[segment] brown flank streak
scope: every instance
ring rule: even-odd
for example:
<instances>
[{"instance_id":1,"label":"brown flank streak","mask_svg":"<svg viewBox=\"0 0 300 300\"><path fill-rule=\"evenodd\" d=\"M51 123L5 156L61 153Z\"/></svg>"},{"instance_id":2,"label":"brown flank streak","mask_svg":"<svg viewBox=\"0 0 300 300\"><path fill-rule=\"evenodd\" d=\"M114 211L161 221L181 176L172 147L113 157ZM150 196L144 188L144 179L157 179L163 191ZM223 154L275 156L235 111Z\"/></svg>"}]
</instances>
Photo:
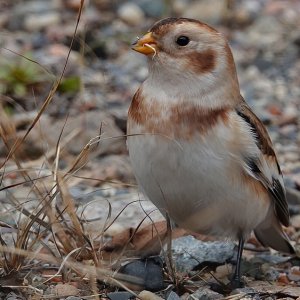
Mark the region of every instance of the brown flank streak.
<instances>
[{"instance_id":1,"label":"brown flank streak","mask_svg":"<svg viewBox=\"0 0 300 300\"><path fill-rule=\"evenodd\" d=\"M197 134L204 135L221 121L225 125L228 121L228 116L229 108L223 108L212 110L204 110L204 109L193 105L183 104L172 105L168 110L156 102L146 105L139 89L133 98L129 111L129 122L133 121L135 123L143 127L144 133L158 134L174 138L190 139Z\"/></svg>"}]
</instances>

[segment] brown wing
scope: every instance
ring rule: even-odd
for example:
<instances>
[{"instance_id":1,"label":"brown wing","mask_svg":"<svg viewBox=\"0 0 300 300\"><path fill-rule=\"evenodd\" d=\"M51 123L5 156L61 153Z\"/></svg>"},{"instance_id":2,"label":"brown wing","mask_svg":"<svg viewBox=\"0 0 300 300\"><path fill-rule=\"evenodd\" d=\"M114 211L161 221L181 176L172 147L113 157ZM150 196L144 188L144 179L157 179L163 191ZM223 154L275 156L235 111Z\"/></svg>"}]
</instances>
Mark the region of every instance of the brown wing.
<instances>
[{"instance_id":1,"label":"brown wing","mask_svg":"<svg viewBox=\"0 0 300 300\"><path fill-rule=\"evenodd\" d=\"M249 127L258 148L260 149L261 153L260 157L245 157L245 162L253 177L262 182L262 183L268 191L274 202L275 212L279 220L283 225L288 226L289 224L289 215L288 206L284 189L282 175L273 147L271 140L266 129L262 123L243 100L235 110L240 117Z\"/></svg>"}]
</instances>

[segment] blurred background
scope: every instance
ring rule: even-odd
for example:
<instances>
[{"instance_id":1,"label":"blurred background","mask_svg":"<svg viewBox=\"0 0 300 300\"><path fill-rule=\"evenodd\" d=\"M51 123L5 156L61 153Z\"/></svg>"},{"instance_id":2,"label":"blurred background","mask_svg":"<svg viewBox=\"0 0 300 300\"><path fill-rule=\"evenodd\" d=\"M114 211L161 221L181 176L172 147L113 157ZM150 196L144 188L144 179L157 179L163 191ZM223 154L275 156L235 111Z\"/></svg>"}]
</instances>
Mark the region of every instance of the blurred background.
<instances>
[{"instance_id":1,"label":"blurred background","mask_svg":"<svg viewBox=\"0 0 300 300\"><path fill-rule=\"evenodd\" d=\"M2 245L16 245L24 249L30 249L24 241L36 241L30 245L49 242L48 230L60 222L68 228L59 228L69 237L64 240L57 236L61 244L60 253L68 254L69 250L84 245L80 236L86 234L97 240L100 230L108 220L121 213L117 220L105 231L110 237L130 226L135 226L145 218L145 211L150 212L154 220L161 218L149 202L133 202L142 198L138 191L130 165L125 142L127 111L133 94L147 75L146 57L130 50L133 41L144 33L157 20L170 16L195 18L212 25L228 37L237 67L242 95L268 128L283 171L292 213L292 226L288 231L295 241L299 239L300 219L300 130L300 0L294 0L103 0L88 0L84 1L77 32L74 36L80 5L80 0L0 0L0 172L0 217L2 232L0 241ZM4 270L9 271L21 262L12 259L7 261ZM64 215L67 202L81 219L76 219L74 214ZM14 230L26 227L27 238L18 236ZM44 228L38 239L31 236L38 228ZM86 231L80 233L78 221ZM64 246L69 238L70 246ZM57 82L64 70L64 76Z\"/></svg>"},{"instance_id":2,"label":"blurred background","mask_svg":"<svg viewBox=\"0 0 300 300\"><path fill-rule=\"evenodd\" d=\"M286 186L296 191L300 189L299 117L300 97L300 2L296 0L203 0L199 1L187 0L133 0L129 1L91 0L84 1L77 32L73 42L65 72L49 104L26 138L14 152L21 166L17 167L15 160L7 156L14 142L24 136L46 100L53 85L63 71L73 37L80 6L80 0L52 0L10 1L0 0L0 95L2 135L7 135L0 143L0 160L2 167L2 187L13 185L22 177L19 168L24 168L38 178L44 175L52 178L48 183L43 182L46 190L53 185L53 166L65 173L90 140L100 134L102 140L90 149L89 156L80 167L76 176L69 180L70 193L81 203L99 197L117 195L122 199L137 199L130 192L137 192L127 153L125 142L127 110L134 92L147 75L146 57L130 50L131 42L144 33L155 21L168 16L181 16L195 18L214 26L228 37L237 66L242 95L267 126L276 149L285 177ZM0 195L5 204L11 195L34 206L34 197L29 201L32 192L30 184L25 184L13 189L5 189ZM57 156L57 143L61 143L62 152ZM3 217L9 223L14 222L4 213Z\"/></svg>"},{"instance_id":3,"label":"blurred background","mask_svg":"<svg viewBox=\"0 0 300 300\"><path fill-rule=\"evenodd\" d=\"M296 0L173 0L130 0L125 1L95 0L85 0L77 32L74 39L64 76L46 109L21 145L15 151L15 156L26 170L35 170L34 177L52 174L56 156L56 168L63 172L68 170L76 158L91 139L101 134L101 142L92 147L88 157L74 177L68 182L72 196L84 202L99 197L112 197L120 194L127 199L137 199L130 193L137 190L128 158L125 142L127 110L134 92L147 75L146 57L130 50L130 44L156 21L167 16L181 16L195 18L214 26L228 37L237 66L242 95L268 128L284 172L286 185L295 191L300 189L299 113L300 105L300 2ZM6 187L16 183L21 176L15 161L11 157L7 160L7 155L14 142L24 136L45 101L54 83L63 71L73 36L80 6L80 0L54 0L10 1L0 0L0 95L2 135L6 133L6 141L0 141L0 160L2 167L2 186ZM31 191L30 183L6 190L0 195L7 203L10 193L27 201ZM58 159L56 149L60 142L62 150ZM54 185L50 180L45 186Z\"/></svg>"},{"instance_id":4,"label":"blurred background","mask_svg":"<svg viewBox=\"0 0 300 300\"><path fill-rule=\"evenodd\" d=\"M256 113L268 127L284 173L286 185L295 190L300 189L299 115L300 99L300 2L296 0L204 0L200 1L186 0L133 0L129 1L85 0L77 32L73 42L64 76L38 122L15 152L16 157L27 170L38 169L37 178L52 171L58 140L62 143L62 152L57 160L57 168L63 172L67 170L89 140L101 133L102 141L91 150L90 155L77 174L80 178L72 178L69 183L71 192L74 197L85 201L104 194L120 194L130 199L134 198L129 190L137 191L135 186L129 188L122 185L135 183L128 158L125 142L127 110L134 92L147 75L146 57L130 50L130 44L156 21L167 16L181 16L195 18L214 26L228 37L237 66L242 94ZM54 0L10 1L0 0L0 92L2 132L6 133L6 142L0 141L0 161L6 165L2 182L3 187L16 183L21 175L14 160L6 160L9 149L16 140L24 136L45 101L54 83L62 73L73 37L80 6L80 0ZM31 188L30 184L3 191L1 195L7 200L7 193L19 193L28 200ZM112 187L108 180L113 180L121 184Z\"/></svg>"}]
</instances>

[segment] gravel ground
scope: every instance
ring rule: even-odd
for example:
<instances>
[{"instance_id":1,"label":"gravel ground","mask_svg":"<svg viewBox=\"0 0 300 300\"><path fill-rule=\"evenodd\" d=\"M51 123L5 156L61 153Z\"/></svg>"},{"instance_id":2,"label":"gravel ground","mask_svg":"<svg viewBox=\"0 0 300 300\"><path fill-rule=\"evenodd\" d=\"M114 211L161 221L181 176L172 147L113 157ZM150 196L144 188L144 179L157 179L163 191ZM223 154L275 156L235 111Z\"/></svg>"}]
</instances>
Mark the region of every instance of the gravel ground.
<instances>
[{"instance_id":1,"label":"gravel ground","mask_svg":"<svg viewBox=\"0 0 300 300\"><path fill-rule=\"evenodd\" d=\"M7 140L0 140L1 185L0 198L0 220L2 244L12 245L22 224L28 220L25 210L34 215L42 197L52 189L59 176L67 173L86 144L101 133L101 138L89 148L89 156L81 162L76 173L69 177L66 185L77 212L85 222L85 230L95 239L107 222L107 216L111 220L120 215L107 232L106 236L108 240L130 228L135 228L146 218L145 224L163 219L154 207L139 194L130 165L125 142L127 110L134 92L147 75L146 58L130 50L130 44L138 35L142 35L155 21L167 16L182 16L196 18L212 25L228 37L237 66L242 95L267 127L274 144L284 176L292 213L291 226L286 230L297 246L299 240L300 218L300 113L300 2L291 0L234 0L176 0L172 1L144 0L121 1L97 0L85 1L78 28L63 79L46 110L13 157L6 161L8 150L17 138L22 138L45 101L53 83L63 70L76 24L80 0L56 0L4 1L0 3L0 123ZM278 260L279 254L271 253L268 261L251 251L246 251L244 260L249 290L236 291L236 294L267 295L265 299L295 299L299 296L300 277L299 260ZM7 271L2 264L0 285L9 286L25 285L34 287L32 292L9 288L0 290L0 299L42 299L48 295L54 295L58 298L73 300L90 295L93 290L89 284L83 287L69 279L41 285L45 277L42 271L36 283L30 275L26 281L7 283ZM200 287L177 292L184 299L218 299L223 298L201 283L196 275ZM38 186L42 193L38 196L32 182L21 171L26 170L31 179L38 178ZM228 275L223 265L212 271L219 279ZM53 202L59 207L64 208L64 196L58 195ZM186 270L187 262L182 263L187 276L194 276L196 271L191 269ZM258 249L257 243L250 240L247 247ZM185 244L194 245L188 237ZM61 148L58 155L57 148L58 140ZM105 294L100 284L97 290ZM265 282L272 282L271 286L266 287ZM146 217L145 213L150 213L151 219ZM227 270L232 267L229 261Z\"/></svg>"}]
</instances>

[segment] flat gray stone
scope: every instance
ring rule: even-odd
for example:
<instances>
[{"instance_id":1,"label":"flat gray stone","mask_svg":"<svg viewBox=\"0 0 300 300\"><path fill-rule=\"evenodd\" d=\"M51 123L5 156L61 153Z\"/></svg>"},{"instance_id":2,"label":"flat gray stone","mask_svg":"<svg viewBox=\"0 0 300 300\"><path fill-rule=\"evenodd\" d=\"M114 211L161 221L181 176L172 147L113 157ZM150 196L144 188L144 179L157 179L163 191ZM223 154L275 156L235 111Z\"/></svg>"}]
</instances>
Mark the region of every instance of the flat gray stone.
<instances>
[{"instance_id":1,"label":"flat gray stone","mask_svg":"<svg viewBox=\"0 0 300 300\"><path fill-rule=\"evenodd\" d=\"M203 288L200 288L194 293L188 296L187 300L193 300L197 299L202 300L211 300L220 299L224 299L224 296L218 293L213 291L206 287L201 287Z\"/></svg>"},{"instance_id":2,"label":"flat gray stone","mask_svg":"<svg viewBox=\"0 0 300 300\"><path fill-rule=\"evenodd\" d=\"M227 241L203 242L196 239L192 236L185 236L177 239L173 241L172 246L173 257L178 271L183 272L187 272L193 270L195 267L204 262L209 262L222 264L233 258L235 251L234 252L235 244L232 242Z\"/></svg>"},{"instance_id":3,"label":"flat gray stone","mask_svg":"<svg viewBox=\"0 0 300 300\"><path fill-rule=\"evenodd\" d=\"M126 291L123 291L119 292L112 292L107 294L107 297L111 300L127 300L133 298L133 295L130 293Z\"/></svg>"},{"instance_id":4,"label":"flat gray stone","mask_svg":"<svg viewBox=\"0 0 300 300\"><path fill-rule=\"evenodd\" d=\"M181 298L177 295L179 294L177 294L173 291L171 291L166 298L166 300L180 300Z\"/></svg>"}]
</instances>

